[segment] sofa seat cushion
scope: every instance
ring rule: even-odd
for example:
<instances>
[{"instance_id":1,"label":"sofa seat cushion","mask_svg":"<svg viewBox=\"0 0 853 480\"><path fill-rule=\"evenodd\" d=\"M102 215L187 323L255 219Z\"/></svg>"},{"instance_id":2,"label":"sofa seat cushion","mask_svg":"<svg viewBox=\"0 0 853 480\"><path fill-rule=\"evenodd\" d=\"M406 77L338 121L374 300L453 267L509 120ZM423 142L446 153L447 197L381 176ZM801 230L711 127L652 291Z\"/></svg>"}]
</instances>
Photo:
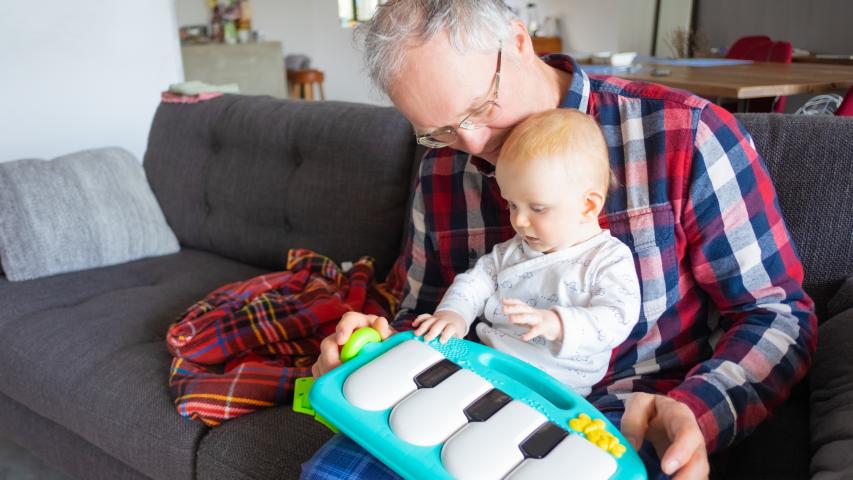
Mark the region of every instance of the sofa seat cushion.
<instances>
[{"instance_id":1,"label":"sofa seat cushion","mask_svg":"<svg viewBox=\"0 0 853 480\"><path fill-rule=\"evenodd\" d=\"M332 436L332 432L308 415L295 413L289 405L262 410L230 420L211 430L202 440L198 448L196 479L203 480L297 479L301 472L301 464L305 462Z\"/></svg>"},{"instance_id":2,"label":"sofa seat cushion","mask_svg":"<svg viewBox=\"0 0 853 480\"><path fill-rule=\"evenodd\" d=\"M171 359L163 340L168 325L190 305L218 286L264 273L260 269L200 251L186 249L178 254L142 260L122 265L22 282L10 282L0 276L0 363L5 367L0 379L0 392L48 419L62 425L126 464L155 479L193 479L197 445L208 430L202 424L179 417L172 402L167 383Z\"/></svg>"}]
</instances>

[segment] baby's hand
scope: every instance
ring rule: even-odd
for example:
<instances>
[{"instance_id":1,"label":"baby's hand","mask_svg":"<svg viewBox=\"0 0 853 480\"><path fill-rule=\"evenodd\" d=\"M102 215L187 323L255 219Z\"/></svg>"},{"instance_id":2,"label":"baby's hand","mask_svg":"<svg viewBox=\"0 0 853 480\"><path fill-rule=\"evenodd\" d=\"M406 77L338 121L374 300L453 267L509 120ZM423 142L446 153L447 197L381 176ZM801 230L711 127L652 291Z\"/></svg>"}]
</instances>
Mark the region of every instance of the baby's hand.
<instances>
[{"instance_id":1,"label":"baby's hand","mask_svg":"<svg viewBox=\"0 0 853 480\"><path fill-rule=\"evenodd\" d=\"M530 327L528 331L522 335L521 340L528 341L538 336L541 336L550 341L561 340L563 336L563 330L562 323L557 313L551 310L537 309L530 306L521 300L506 298L502 299L503 313L509 317L510 322L516 325L525 325Z\"/></svg>"},{"instance_id":2,"label":"baby's hand","mask_svg":"<svg viewBox=\"0 0 853 480\"><path fill-rule=\"evenodd\" d=\"M413 323L416 328L415 333L416 337L424 334L424 340L429 341L441 334L440 341L443 344L453 336L461 338L466 329L466 324L462 316L452 311L445 310L433 314L423 314L417 317Z\"/></svg>"}]
</instances>

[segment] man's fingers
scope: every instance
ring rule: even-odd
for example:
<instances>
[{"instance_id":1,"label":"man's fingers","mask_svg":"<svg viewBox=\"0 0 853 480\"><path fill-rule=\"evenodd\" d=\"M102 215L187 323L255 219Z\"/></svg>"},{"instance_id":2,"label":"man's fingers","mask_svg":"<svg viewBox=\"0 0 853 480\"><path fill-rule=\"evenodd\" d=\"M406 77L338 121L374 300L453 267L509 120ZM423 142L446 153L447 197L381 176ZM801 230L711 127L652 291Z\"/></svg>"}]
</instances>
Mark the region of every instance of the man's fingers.
<instances>
[{"instance_id":1,"label":"man's fingers","mask_svg":"<svg viewBox=\"0 0 853 480\"><path fill-rule=\"evenodd\" d=\"M672 413L662 420L668 436L672 442L661 458L661 467L665 473L671 475L687 464L695 456L697 451L701 453L705 448L704 439L694 419L692 412L683 404L674 405L666 410Z\"/></svg>"},{"instance_id":2,"label":"man's fingers","mask_svg":"<svg viewBox=\"0 0 853 480\"><path fill-rule=\"evenodd\" d=\"M655 415L655 395L644 393L632 393L626 403L626 409L621 422L621 430L623 434L629 441L635 449L639 450L648 428L649 420Z\"/></svg>"},{"instance_id":3,"label":"man's fingers","mask_svg":"<svg viewBox=\"0 0 853 480\"><path fill-rule=\"evenodd\" d=\"M373 328L378 331L382 340L384 340L394 334L395 332L390 326L386 318L373 316L374 317L369 326Z\"/></svg>"},{"instance_id":4,"label":"man's fingers","mask_svg":"<svg viewBox=\"0 0 853 480\"><path fill-rule=\"evenodd\" d=\"M338 345L344 345L351 335L354 330L369 325L377 317L374 315L366 315L356 312L346 312L336 326L336 340Z\"/></svg>"},{"instance_id":5,"label":"man's fingers","mask_svg":"<svg viewBox=\"0 0 853 480\"><path fill-rule=\"evenodd\" d=\"M340 365L340 360L338 346L334 335L329 335L321 341L320 352L318 359L312 367L312 373L315 378L323 375L337 366Z\"/></svg>"},{"instance_id":6,"label":"man's fingers","mask_svg":"<svg viewBox=\"0 0 853 480\"><path fill-rule=\"evenodd\" d=\"M697 449L693 454L689 461L682 468L678 470L672 480L703 480L709 478L710 468L707 458L707 454L701 449Z\"/></svg>"}]
</instances>

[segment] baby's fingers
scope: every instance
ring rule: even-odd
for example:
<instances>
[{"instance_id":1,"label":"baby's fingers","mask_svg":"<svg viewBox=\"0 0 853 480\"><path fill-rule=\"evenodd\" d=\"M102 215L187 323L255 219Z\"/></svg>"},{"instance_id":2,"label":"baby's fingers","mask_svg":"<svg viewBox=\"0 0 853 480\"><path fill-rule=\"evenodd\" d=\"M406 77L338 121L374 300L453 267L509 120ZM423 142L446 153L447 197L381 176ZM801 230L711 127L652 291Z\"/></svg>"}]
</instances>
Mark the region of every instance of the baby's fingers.
<instances>
[{"instance_id":1,"label":"baby's fingers","mask_svg":"<svg viewBox=\"0 0 853 480\"><path fill-rule=\"evenodd\" d=\"M523 304L511 305L504 305L502 310L505 315L526 314L532 313L535 309L526 304L522 303Z\"/></svg>"},{"instance_id":2,"label":"baby's fingers","mask_svg":"<svg viewBox=\"0 0 853 480\"><path fill-rule=\"evenodd\" d=\"M533 325L528 331L521 336L522 341L528 341L541 335L543 333L541 332L542 328L541 325Z\"/></svg>"},{"instance_id":3,"label":"baby's fingers","mask_svg":"<svg viewBox=\"0 0 853 480\"><path fill-rule=\"evenodd\" d=\"M415 331L415 336L420 336L427 332L431 327L438 319L432 316L428 316L425 318L420 318L417 320L421 323L417 327Z\"/></svg>"},{"instance_id":4,"label":"baby's fingers","mask_svg":"<svg viewBox=\"0 0 853 480\"><path fill-rule=\"evenodd\" d=\"M447 324L443 330L440 339L440 344L445 344L449 339L455 335L456 331L456 327L452 324Z\"/></svg>"},{"instance_id":5,"label":"baby's fingers","mask_svg":"<svg viewBox=\"0 0 853 480\"><path fill-rule=\"evenodd\" d=\"M412 324L415 328L416 327L422 322L427 319L431 318L433 316L430 314L422 314L418 316L415 319Z\"/></svg>"},{"instance_id":6,"label":"baby's fingers","mask_svg":"<svg viewBox=\"0 0 853 480\"><path fill-rule=\"evenodd\" d=\"M428 342L440 335L447 325L445 321L439 319L435 319L437 320L433 323L431 325L428 332L424 336L424 341Z\"/></svg>"},{"instance_id":7,"label":"baby's fingers","mask_svg":"<svg viewBox=\"0 0 853 480\"><path fill-rule=\"evenodd\" d=\"M529 313L519 313L515 314L509 315L509 319L511 323L519 325L536 325L540 323L540 319L538 315L533 314Z\"/></svg>"}]
</instances>

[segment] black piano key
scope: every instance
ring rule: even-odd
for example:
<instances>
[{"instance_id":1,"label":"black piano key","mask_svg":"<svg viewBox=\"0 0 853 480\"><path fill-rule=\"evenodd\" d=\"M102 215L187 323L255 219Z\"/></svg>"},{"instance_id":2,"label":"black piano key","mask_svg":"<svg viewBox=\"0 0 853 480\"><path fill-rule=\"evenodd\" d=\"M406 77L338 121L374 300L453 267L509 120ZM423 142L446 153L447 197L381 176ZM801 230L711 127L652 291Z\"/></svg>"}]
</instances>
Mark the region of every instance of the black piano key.
<instances>
[{"instance_id":1,"label":"black piano key","mask_svg":"<svg viewBox=\"0 0 853 480\"><path fill-rule=\"evenodd\" d=\"M546 422L531 434L528 438L524 440L520 446L522 452L526 458L540 459L545 457L554 447L568 435L568 431L551 422Z\"/></svg>"},{"instance_id":2,"label":"black piano key","mask_svg":"<svg viewBox=\"0 0 853 480\"><path fill-rule=\"evenodd\" d=\"M425 370L416 376L414 380L418 388L433 388L461 368L460 366L445 358Z\"/></svg>"},{"instance_id":3,"label":"black piano key","mask_svg":"<svg viewBox=\"0 0 853 480\"><path fill-rule=\"evenodd\" d=\"M497 389L493 389L488 392L465 408L464 413L470 422L481 422L488 419L512 400L508 395Z\"/></svg>"}]
</instances>

